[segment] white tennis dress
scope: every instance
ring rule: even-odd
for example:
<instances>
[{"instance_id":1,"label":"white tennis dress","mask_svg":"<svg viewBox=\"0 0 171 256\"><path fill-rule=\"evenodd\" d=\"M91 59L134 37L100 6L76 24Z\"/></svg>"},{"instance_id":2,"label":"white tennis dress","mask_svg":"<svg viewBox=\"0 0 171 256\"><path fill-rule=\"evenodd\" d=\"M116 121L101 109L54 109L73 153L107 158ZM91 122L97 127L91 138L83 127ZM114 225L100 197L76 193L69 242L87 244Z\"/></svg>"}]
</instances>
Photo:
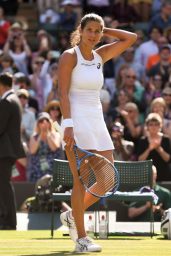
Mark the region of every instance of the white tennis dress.
<instances>
[{"instance_id":1,"label":"white tennis dress","mask_svg":"<svg viewBox=\"0 0 171 256\"><path fill-rule=\"evenodd\" d=\"M76 144L83 149L92 150L96 150L101 151L114 149L113 144L105 123L103 116L102 106L100 100L100 91L103 85L103 68L102 59L99 54L93 51L94 59L90 61L84 59L82 55L78 46L74 47L77 57L77 63L72 72L71 81L71 85L69 94L71 113L71 118L73 119L74 127L74 132Z\"/></svg>"}]
</instances>

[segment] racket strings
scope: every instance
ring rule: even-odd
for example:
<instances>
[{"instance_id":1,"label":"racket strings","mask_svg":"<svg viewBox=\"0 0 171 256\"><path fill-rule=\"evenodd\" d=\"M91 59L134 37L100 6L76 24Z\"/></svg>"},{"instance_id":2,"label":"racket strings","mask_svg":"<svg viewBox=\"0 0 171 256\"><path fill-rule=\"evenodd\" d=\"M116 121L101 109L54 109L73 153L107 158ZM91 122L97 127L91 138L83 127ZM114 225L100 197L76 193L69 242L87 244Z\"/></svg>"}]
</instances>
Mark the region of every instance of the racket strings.
<instances>
[{"instance_id":1,"label":"racket strings","mask_svg":"<svg viewBox=\"0 0 171 256\"><path fill-rule=\"evenodd\" d=\"M82 180L86 186L90 191L91 192L100 196L101 196L115 188L117 181L116 173L115 172L113 168L112 164L106 161L102 158L100 159L99 157L93 156L83 161L80 169L80 173Z\"/></svg>"}]
</instances>

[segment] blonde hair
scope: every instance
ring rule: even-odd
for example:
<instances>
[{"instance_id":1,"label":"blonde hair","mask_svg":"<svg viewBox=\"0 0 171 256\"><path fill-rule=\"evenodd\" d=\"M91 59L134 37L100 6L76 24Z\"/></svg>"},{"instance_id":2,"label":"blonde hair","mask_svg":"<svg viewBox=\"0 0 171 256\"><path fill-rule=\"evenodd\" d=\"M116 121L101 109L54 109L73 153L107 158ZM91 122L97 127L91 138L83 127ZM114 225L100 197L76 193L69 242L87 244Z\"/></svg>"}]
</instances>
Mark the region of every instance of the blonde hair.
<instances>
[{"instance_id":1,"label":"blonde hair","mask_svg":"<svg viewBox=\"0 0 171 256\"><path fill-rule=\"evenodd\" d=\"M155 121L153 122L157 122L161 125L159 126L162 126L162 119L158 113L152 113L148 114L148 115L145 121L145 124L148 125L149 123L150 122Z\"/></svg>"},{"instance_id":2,"label":"blonde hair","mask_svg":"<svg viewBox=\"0 0 171 256\"><path fill-rule=\"evenodd\" d=\"M79 44L81 38L80 37L80 31L78 30L82 29L83 30L87 24L88 22L93 21L97 22L101 24L101 28L103 31L104 26L104 22L101 16L98 15L94 13L90 13L88 14L87 14L82 18L80 23L76 30L72 33L71 32L70 41L72 47L73 47Z\"/></svg>"},{"instance_id":3,"label":"blonde hair","mask_svg":"<svg viewBox=\"0 0 171 256\"><path fill-rule=\"evenodd\" d=\"M152 111L155 104L159 104L158 103L164 107L164 110L166 108L166 104L164 99L162 97L159 97L155 98L151 103L151 107L150 105L151 111Z\"/></svg>"}]
</instances>

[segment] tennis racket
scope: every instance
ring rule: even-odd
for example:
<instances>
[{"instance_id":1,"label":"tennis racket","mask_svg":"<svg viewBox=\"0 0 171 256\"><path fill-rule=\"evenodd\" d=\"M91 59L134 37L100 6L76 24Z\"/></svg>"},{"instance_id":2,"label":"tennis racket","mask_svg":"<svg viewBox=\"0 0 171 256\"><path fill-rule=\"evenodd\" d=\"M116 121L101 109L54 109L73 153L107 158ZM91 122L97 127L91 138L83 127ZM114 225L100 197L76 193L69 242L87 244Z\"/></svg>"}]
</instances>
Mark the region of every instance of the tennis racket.
<instances>
[{"instance_id":1,"label":"tennis racket","mask_svg":"<svg viewBox=\"0 0 171 256\"><path fill-rule=\"evenodd\" d=\"M100 198L102 198L110 196L116 192L118 188L119 184L119 177L118 172L114 166L109 160L102 156L98 154L87 151L80 148L76 145L74 145L74 154L75 154L78 173L80 180L85 188L87 192L88 192L94 196Z\"/></svg>"},{"instance_id":2,"label":"tennis racket","mask_svg":"<svg viewBox=\"0 0 171 256\"><path fill-rule=\"evenodd\" d=\"M78 173L80 180L85 188L85 190L94 196L95 196L99 198L104 198L110 196L116 192L118 188L119 184L119 175L117 170L115 167L109 160L102 156L88 151L80 148L76 145L74 145L74 151ZM56 129L61 135L62 137L62 133L60 125L56 122L54 122L54 125Z\"/></svg>"}]
</instances>

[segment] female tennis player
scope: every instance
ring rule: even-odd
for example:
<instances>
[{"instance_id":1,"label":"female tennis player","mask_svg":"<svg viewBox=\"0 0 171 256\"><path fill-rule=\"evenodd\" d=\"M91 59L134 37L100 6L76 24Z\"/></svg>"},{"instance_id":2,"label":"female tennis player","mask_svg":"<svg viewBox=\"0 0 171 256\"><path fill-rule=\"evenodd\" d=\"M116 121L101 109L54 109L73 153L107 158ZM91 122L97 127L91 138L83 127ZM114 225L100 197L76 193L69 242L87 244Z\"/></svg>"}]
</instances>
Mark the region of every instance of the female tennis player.
<instances>
[{"instance_id":1,"label":"female tennis player","mask_svg":"<svg viewBox=\"0 0 171 256\"><path fill-rule=\"evenodd\" d=\"M119 55L136 41L136 34L122 30L109 28L104 27L104 22L102 18L94 13L90 13L85 15L82 19L80 24L71 36L71 43L72 47L64 52L60 57L58 73L60 101L61 110L63 116L63 120L61 125L63 130L63 140L65 144L65 148L70 167L73 175L74 183L71 200L72 211L61 213L61 222L69 227L71 239L76 242L75 252L84 252L101 251L101 246L95 243L86 235L84 223L84 211L90 206L95 203L98 199L85 191L84 187L81 183L78 174L73 147L75 143L81 148L93 152L95 152L107 158L110 162L114 163L113 154L113 144L105 124L102 111L102 107L100 101L100 90L103 85L103 64L109 60ZM113 43L107 44L95 49L95 47L100 41L103 36L115 39Z\"/></svg>"}]
</instances>

